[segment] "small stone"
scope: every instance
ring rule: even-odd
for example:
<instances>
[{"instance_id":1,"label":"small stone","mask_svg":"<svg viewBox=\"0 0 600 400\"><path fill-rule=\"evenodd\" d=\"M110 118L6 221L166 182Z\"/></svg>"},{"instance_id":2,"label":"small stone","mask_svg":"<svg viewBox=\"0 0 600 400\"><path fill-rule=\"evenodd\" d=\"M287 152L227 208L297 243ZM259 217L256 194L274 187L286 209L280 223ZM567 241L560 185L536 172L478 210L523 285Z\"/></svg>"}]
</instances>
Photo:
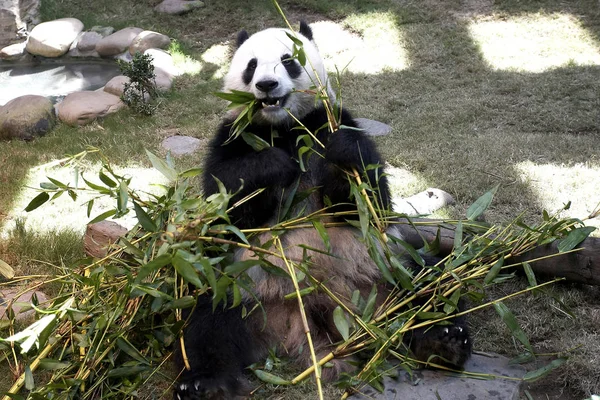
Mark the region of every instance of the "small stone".
<instances>
[{"instance_id":1,"label":"small stone","mask_svg":"<svg viewBox=\"0 0 600 400\"><path fill-rule=\"evenodd\" d=\"M193 10L204 6L204 3L201 1L193 1L171 0L165 0L155 7L156 12L178 15L184 14Z\"/></svg>"},{"instance_id":2,"label":"small stone","mask_svg":"<svg viewBox=\"0 0 600 400\"><path fill-rule=\"evenodd\" d=\"M72 43L83 29L83 23L77 19L73 18L64 18L42 23L34 27L30 34L26 49L29 53L46 57L59 57L67 53Z\"/></svg>"},{"instance_id":3,"label":"small stone","mask_svg":"<svg viewBox=\"0 0 600 400\"><path fill-rule=\"evenodd\" d=\"M43 304L47 302L47 297L42 291L28 291L19 295L20 290L11 288L0 290L0 313L1 319L8 319L6 312L8 305L12 302L12 310L15 314L17 320L23 320L34 314L34 310L27 306L26 304L31 304L34 294L37 299L37 304ZM30 308L28 309L21 312L24 308Z\"/></svg>"},{"instance_id":4,"label":"small stone","mask_svg":"<svg viewBox=\"0 0 600 400\"><path fill-rule=\"evenodd\" d=\"M4 47L4 48L0 49L0 59L11 61L16 61L21 59L27 54L25 50L26 42L21 42L23 43L18 43Z\"/></svg>"},{"instance_id":5,"label":"small stone","mask_svg":"<svg viewBox=\"0 0 600 400\"><path fill-rule=\"evenodd\" d=\"M169 37L163 34L151 31L144 31L139 33L137 37L134 39L129 48L129 52L133 55L138 52L143 53L147 50L152 48L163 49L167 49L170 45L171 41Z\"/></svg>"},{"instance_id":6,"label":"small stone","mask_svg":"<svg viewBox=\"0 0 600 400\"><path fill-rule=\"evenodd\" d=\"M57 114L60 120L67 124L75 126L88 124L96 120L119 110L125 106L118 96L113 95L104 91L82 91L69 94L56 107Z\"/></svg>"},{"instance_id":7,"label":"small stone","mask_svg":"<svg viewBox=\"0 0 600 400\"><path fill-rule=\"evenodd\" d=\"M85 253L93 257L102 258L108 254L108 247L126 234L128 229L112 221L102 221L97 223L88 225L84 237L84 249Z\"/></svg>"},{"instance_id":8,"label":"small stone","mask_svg":"<svg viewBox=\"0 0 600 400\"><path fill-rule=\"evenodd\" d=\"M201 145L202 141L196 138L185 136L172 136L163 140L161 147L169 151L176 156L191 154L197 151Z\"/></svg>"},{"instance_id":9,"label":"small stone","mask_svg":"<svg viewBox=\"0 0 600 400\"><path fill-rule=\"evenodd\" d=\"M171 75L160 68L155 68L154 72L155 74L155 82L157 91L161 92L165 92L169 91L172 87L173 82L173 78Z\"/></svg>"},{"instance_id":10,"label":"small stone","mask_svg":"<svg viewBox=\"0 0 600 400\"><path fill-rule=\"evenodd\" d=\"M101 39L96 45L95 49L101 57L115 56L120 54L127 50L136 36L144 30L142 29L134 27L129 27L120 30L112 34Z\"/></svg>"},{"instance_id":11,"label":"small stone","mask_svg":"<svg viewBox=\"0 0 600 400\"><path fill-rule=\"evenodd\" d=\"M390 126L381 122L364 118L355 118L354 120L360 129L364 130L365 133L370 136L379 136L388 135L393 130Z\"/></svg>"},{"instance_id":12,"label":"small stone","mask_svg":"<svg viewBox=\"0 0 600 400\"><path fill-rule=\"evenodd\" d=\"M12 100L0 108L0 139L10 140L11 139L31 140L37 137L42 136L51 129L55 124L56 118L54 114L52 101L45 97L36 95L25 95Z\"/></svg>"}]
</instances>

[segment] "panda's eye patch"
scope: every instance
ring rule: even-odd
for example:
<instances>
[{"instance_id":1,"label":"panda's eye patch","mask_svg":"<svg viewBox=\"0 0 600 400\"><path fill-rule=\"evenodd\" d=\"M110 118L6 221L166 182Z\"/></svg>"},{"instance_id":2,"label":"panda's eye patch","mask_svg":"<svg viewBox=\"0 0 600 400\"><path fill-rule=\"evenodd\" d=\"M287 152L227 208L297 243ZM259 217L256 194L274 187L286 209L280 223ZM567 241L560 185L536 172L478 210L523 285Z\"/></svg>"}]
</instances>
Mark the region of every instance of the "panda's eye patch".
<instances>
[{"instance_id":1,"label":"panda's eye patch","mask_svg":"<svg viewBox=\"0 0 600 400\"><path fill-rule=\"evenodd\" d=\"M248 85L252 80L254 74L257 67L257 60L258 59L254 58L248 62L247 66L242 75L242 79L245 84Z\"/></svg>"},{"instance_id":2,"label":"panda's eye patch","mask_svg":"<svg viewBox=\"0 0 600 400\"><path fill-rule=\"evenodd\" d=\"M298 78L301 74L302 72L302 68L299 63L295 62L295 61L290 54L284 54L281 58L282 65L284 66L289 75L292 79Z\"/></svg>"}]
</instances>

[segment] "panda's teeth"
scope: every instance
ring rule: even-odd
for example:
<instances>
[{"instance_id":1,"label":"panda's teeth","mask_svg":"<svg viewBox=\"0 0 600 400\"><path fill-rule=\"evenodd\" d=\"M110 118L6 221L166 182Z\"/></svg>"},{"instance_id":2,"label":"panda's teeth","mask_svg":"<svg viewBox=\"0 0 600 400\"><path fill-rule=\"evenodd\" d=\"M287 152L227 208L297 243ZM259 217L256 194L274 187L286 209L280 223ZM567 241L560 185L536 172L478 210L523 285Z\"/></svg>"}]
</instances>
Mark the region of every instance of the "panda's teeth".
<instances>
[{"instance_id":1,"label":"panda's teeth","mask_svg":"<svg viewBox=\"0 0 600 400\"><path fill-rule=\"evenodd\" d=\"M276 107L278 107L280 104L280 100L277 100L274 104L270 104L263 102L262 103L263 108Z\"/></svg>"}]
</instances>

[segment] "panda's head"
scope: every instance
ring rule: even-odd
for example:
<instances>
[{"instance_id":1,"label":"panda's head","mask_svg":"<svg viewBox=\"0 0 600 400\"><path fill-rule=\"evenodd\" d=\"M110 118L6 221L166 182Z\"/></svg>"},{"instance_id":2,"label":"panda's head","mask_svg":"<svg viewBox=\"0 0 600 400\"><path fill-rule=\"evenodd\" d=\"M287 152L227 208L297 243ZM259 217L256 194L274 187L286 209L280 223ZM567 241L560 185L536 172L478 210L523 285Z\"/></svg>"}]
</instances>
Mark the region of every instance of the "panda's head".
<instances>
[{"instance_id":1,"label":"panda's head","mask_svg":"<svg viewBox=\"0 0 600 400\"><path fill-rule=\"evenodd\" d=\"M303 117L316 107L315 93L305 93L318 85L319 81L328 88L330 95L332 95L327 79L327 75L320 55L313 41L312 29L305 23L301 21L299 33L295 35L303 44L303 49L308 61L303 67L297 60L292 58L293 50L293 42L288 35L293 33L286 29L270 28L248 36L246 31L239 32L237 41L238 47L232 59L231 66L224 80L224 91L237 90L252 93L258 101L259 109L255 114L254 123L281 125L292 120L286 109L298 119Z\"/></svg>"}]
</instances>

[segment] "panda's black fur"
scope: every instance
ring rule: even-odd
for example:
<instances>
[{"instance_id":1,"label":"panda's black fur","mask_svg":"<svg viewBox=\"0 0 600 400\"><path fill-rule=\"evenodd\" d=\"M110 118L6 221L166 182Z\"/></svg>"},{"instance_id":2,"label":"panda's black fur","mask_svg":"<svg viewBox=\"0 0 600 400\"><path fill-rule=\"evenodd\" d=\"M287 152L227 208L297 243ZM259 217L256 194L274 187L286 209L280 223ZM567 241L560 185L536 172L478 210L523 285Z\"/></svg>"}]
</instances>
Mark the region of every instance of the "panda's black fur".
<instances>
[{"instance_id":1,"label":"panda's black fur","mask_svg":"<svg viewBox=\"0 0 600 400\"><path fill-rule=\"evenodd\" d=\"M328 122L325 108L310 95L292 91L309 89L306 72L295 60L290 60L291 40L286 38L285 31L270 29L250 37L244 30L237 36L238 48L225 81L225 90L237 89L252 92L264 106L246 129L271 144L267 149L256 151L240 137L230 142L232 124L237 116L234 112L224 119L210 144L204 168L203 187L206 196L218 192L217 178L231 192L238 192L230 204L261 188L265 190L231 211L231 222L240 228L260 227L276 222L283 194L298 183L301 189L316 188L307 201L307 212L322 209L326 198L340 210L351 208L350 187L346 171L356 168L361 173L367 165L383 165L383 160L372 140L356 126L351 114L344 109L341 114L341 129L333 133L321 128ZM243 372L247 366L264 358L273 346L309 365L308 350L296 300L284 300L283 296L293 291L290 280L269 274L257 268L249 273L255 283L255 291L265 310L267 322L265 327L261 311L242 319L241 308L212 310L212 300L207 296L200 296L184 334L185 348L191 370L184 370L181 353L177 353L177 365L183 372L175 388L174 399L231 399L247 395L250 391ZM317 252L311 253L311 274L316 278L327 282L331 289L343 297L359 289L365 296L376 283L383 294L386 290L379 273L353 227L328 229L333 257ZM462 366L470 354L471 342L465 322L459 318L453 325L414 332L408 344L418 358L425 360L432 354L440 355L451 363ZM331 318L335 303L325 294L313 294L304 297L305 308L318 356L323 356L331 350L331 344L341 338ZM286 114L284 107L297 111L297 117L325 146L325 150L314 147L325 156L310 156L305 173L300 170L297 137L305 132L294 128L300 125ZM300 244L324 250L321 237L312 229L293 231L282 236L282 242L289 258L302 257L302 249L293 246ZM326 78L321 60L312 41L312 33L307 24L301 23L300 36L321 80ZM382 208L390 208L390 195L387 181L381 170L370 169L367 174L371 185L377 189ZM334 360L333 367L323 369L324 379L334 379L352 367L343 360ZM251 259L255 256L247 251L238 251L237 259ZM261 44L273 37L272 48L261 49ZM256 42L249 48L245 44L252 40ZM269 237L258 237L263 243Z\"/></svg>"}]
</instances>

